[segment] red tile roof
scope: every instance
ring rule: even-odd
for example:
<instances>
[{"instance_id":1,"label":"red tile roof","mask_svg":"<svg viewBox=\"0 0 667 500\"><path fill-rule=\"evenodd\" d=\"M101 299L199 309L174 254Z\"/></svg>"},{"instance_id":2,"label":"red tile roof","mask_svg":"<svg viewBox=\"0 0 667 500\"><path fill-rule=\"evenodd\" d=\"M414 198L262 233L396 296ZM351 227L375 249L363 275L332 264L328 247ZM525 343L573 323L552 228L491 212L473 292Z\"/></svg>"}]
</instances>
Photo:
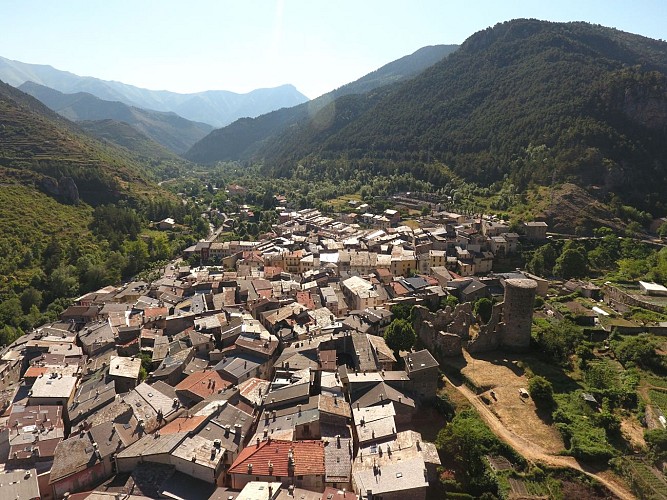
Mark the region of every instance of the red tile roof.
<instances>
[{"instance_id":1,"label":"red tile roof","mask_svg":"<svg viewBox=\"0 0 667 500\"><path fill-rule=\"evenodd\" d=\"M264 275L265 279L271 279L275 277L280 275L283 271L282 267L276 266L265 266L264 271Z\"/></svg>"},{"instance_id":2,"label":"red tile roof","mask_svg":"<svg viewBox=\"0 0 667 500\"><path fill-rule=\"evenodd\" d=\"M321 475L325 474L324 457L324 443L320 441L298 441L266 440L257 445L253 443L248 445L239 455L229 470L229 474L248 474L248 466L252 463L252 474L259 476L288 476L288 455L292 449L294 465L293 475ZM273 469L269 473L269 462Z\"/></svg>"},{"instance_id":3,"label":"red tile roof","mask_svg":"<svg viewBox=\"0 0 667 500\"><path fill-rule=\"evenodd\" d=\"M231 383L221 378L217 371L211 370L193 373L174 387L176 391L188 391L204 399L212 394L216 393L221 390L226 389Z\"/></svg>"},{"instance_id":4,"label":"red tile roof","mask_svg":"<svg viewBox=\"0 0 667 500\"><path fill-rule=\"evenodd\" d=\"M24 375L25 378L36 378L40 375L46 374L49 370L50 369L46 367L34 366L30 366L26 371Z\"/></svg>"},{"instance_id":5,"label":"red tile roof","mask_svg":"<svg viewBox=\"0 0 667 500\"><path fill-rule=\"evenodd\" d=\"M145 319L153 318L159 316L168 316L169 312L168 308L164 307L151 307L144 309L143 313Z\"/></svg>"},{"instance_id":6,"label":"red tile roof","mask_svg":"<svg viewBox=\"0 0 667 500\"><path fill-rule=\"evenodd\" d=\"M201 423L207 419L207 417L202 415L203 416L179 417L174 420L163 427L159 431L161 435L174 434L176 433L193 431L197 429Z\"/></svg>"},{"instance_id":7,"label":"red tile roof","mask_svg":"<svg viewBox=\"0 0 667 500\"><path fill-rule=\"evenodd\" d=\"M315 310L315 304L312 297L310 293L305 291L298 291L296 294L296 298L297 302L303 305L310 310Z\"/></svg>"},{"instance_id":8,"label":"red tile roof","mask_svg":"<svg viewBox=\"0 0 667 500\"><path fill-rule=\"evenodd\" d=\"M410 291L399 282L395 281L390 283L389 284L391 288L392 288L395 295L398 296L407 294Z\"/></svg>"}]
</instances>

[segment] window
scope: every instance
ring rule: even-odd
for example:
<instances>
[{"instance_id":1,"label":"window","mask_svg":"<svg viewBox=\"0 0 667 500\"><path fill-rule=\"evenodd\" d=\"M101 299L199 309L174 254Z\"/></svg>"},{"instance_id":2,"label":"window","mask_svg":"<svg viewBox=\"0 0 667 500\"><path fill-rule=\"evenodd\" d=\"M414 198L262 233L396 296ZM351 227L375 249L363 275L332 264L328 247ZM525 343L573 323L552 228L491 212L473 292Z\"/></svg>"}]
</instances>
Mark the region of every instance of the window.
<instances>
[{"instance_id":1,"label":"window","mask_svg":"<svg viewBox=\"0 0 667 500\"><path fill-rule=\"evenodd\" d=\"M297 478L297 480L303 480L303 475L298 475Z\"/></svg>"}]
</instances>

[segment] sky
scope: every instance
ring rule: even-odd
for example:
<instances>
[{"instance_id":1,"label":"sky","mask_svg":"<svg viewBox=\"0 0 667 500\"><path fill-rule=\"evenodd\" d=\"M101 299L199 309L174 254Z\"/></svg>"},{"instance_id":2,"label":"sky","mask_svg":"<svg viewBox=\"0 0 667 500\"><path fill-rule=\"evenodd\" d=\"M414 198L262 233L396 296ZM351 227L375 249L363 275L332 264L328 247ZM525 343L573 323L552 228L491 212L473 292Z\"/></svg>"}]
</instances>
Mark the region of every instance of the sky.
<instances>
[{"instance_id":1,"label":"sky","mask_svg":"<svg viewBox=\"0 0 667 500\"><path fill-rule=\"evenodd\" d=\"M518 18L534 18L552 21L586 21L667 41L667 0L530 0L402 0L238 0L234 1L220 0L0 0L0 56L28 63L45 64L80 75L118 81L145 88L186 93L208 90L229 90L241 93L290 83L308 97L313 98L355 80L385 64L428 45L461 43L472 34L500 22Z\"/></svg>"}]
</instances>

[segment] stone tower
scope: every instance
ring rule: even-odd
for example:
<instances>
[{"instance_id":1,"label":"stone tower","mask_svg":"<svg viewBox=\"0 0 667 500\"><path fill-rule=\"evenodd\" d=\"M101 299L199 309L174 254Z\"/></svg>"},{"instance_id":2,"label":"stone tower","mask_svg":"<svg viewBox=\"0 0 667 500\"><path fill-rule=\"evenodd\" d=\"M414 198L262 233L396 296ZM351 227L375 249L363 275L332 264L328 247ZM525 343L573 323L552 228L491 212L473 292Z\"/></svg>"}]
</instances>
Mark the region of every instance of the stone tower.
<instances>
[{"instance_id":1,"label":"stone tower","mask_svg":"<svg viewBox=\"0 0 667 500\"><path fill-rule=\"evenodd\" d=\"M529 279L508 279L504 281L503 327L501 330L500 343L501 347L513 350L524 350L528 348L530 343L534 301L536 293L537 285L536 281Z\"/></svg>"}]
</instances>

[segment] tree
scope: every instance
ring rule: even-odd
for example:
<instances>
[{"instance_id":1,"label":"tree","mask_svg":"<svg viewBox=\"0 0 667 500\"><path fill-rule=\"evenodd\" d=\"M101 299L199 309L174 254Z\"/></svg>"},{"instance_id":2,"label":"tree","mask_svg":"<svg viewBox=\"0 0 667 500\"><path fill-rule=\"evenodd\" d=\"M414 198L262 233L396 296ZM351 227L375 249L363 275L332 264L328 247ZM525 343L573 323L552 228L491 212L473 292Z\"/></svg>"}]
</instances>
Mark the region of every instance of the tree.
<instances>
[{"instance_id":1,"label":"tree","mask_svg":"<svg viewBox=\"0 0 667 500\"><path fill-rule=\"evenodd\" d=\"M583 335L580 328L568 319L556 322L545 322L537 327L536 338L540 350L552 357L558 363L565 363L568 359L575 351L577 345L581 342Z\"/></svg>"},{"instance_id":2,"label":"tree","mask_svg":"<svg viewBox=\"0 0 667 500\"><path fill-rule=\"evenodd\" d=\"M412 306L407 304L396 304L391 307L391 311L395 319L404 319L406 320L410 318L410 314L411 312Z\"/></svg>"},{"instance_id":3,"label":"tree","mask_svg":"<svg viewBox=\"0 0 667 500\"><path fill-rule=\"evenodd\" d=\"M655 344L645 336L638 336L634 337L627 337L620 341L612 344L613 351L617 358L624 366L629 363L633 363L646 368L650 366L656 357Z\"/></svg>"},{"instance_id":4,"label":"tree","mask_svg":"<svg viewBox=\"0 0 667 500\"><path fill-rule=\"evenodd\" d=\"M528 389L532 399L539 405L553 405L553 387L550 381L541 376L534 376L530 378L528 385Z\"/></svg>"},{"instance_id":5,"label":"tree","mask_svg":"<svg viewBox=\"0 0 667 500\"><path fill-rule=\"evenodd\" d=\"M481 298L475 302L473 310L475 314L480 316L482 320L485 325L490 320L492 313L493 304L490 299L486 298Z\"/></svg>"},{"instance_id":6,"label":"tree","mask_svg":"<svg viewBox=\"0 0 667 500\"><path fill-rule=\"evenodd\" d=\"M31 286L25 289L22 293L20 297L21 305L23 312L27 314L30 310L32 306L40 307L43 299L42 292Z\"/></svg>"},{"instance_id":7,"label":"tree","mask_svg":"<svg viewBox=\"0 0 667 500\"><path fill-rule=\"evenodd\" d=\"M582 277L588 275L588 265L585 253L582 250L573 248L568 248L557 258L553 271L556 275L566 279L577 277Z\"/></svg>"},{"instance_id":8,"label":"tree","mask_svg":"<svg viewBox=\"0 0 667 500\"><path fill-rule=\"evenodd\" d=\"M446 452L463 472L466 479L479 495L484 490L493 489L493 483L487 480L487 468L484 456L489 453L499 453L502 449L501 444L498 439L472 410L464 410L459 413L438 433L435 443L438 450Z\"/></svg>"},{"instance_id":9,"label":"tree","mask_svg":"<svg viewBox=\"0 0 667 500\"><path fill-rule=\"evenodd\" d=\"M384 338L387 344L387 346L397 353L400 351L406 351L412 348L416 340L416 334L412 325L405 319L395 319L387 328L385 331Z\"/></svg>"},{"instance_id":10,"label":"tree","mask_svg":"<svg viewBox=\"0 0 667 500\"><path fill-rule=\"evenodd\" d=\"M16 327L19 326L23 315L22 305L20 299L16 297L11 298L0 302L0 325L11 325Z\"/></svg>"},{"instance_id":11,"label":"tree","mask_svg":"<svg viewBox=\"0 0 667 500\"><path fill-rule=\"evenodd\" d=\"M457 304L458 306L459 300L453 295L450 294L441 300L441 308L451 307L452 309L456 307Z\"/></svg>"},{"instance_id":12,"label":"tree","mask_svg":"<svg viewBox=\"0 0 667 500\"><path fill-rule=\"evenodd\" d=\"M644 437L649 449L649 455L654 462L661 462L667 459L667 430L658 428L644 431Z\"/></svg>"},{"instance_id":13,"label":"tree","mask_svg":"<svg viewBox=\"0 0 667 500\"><path fill-rule=\"evenodd\" d=\"M132 276L145 268L148 263L149 253L147 244L142 239L131 241L126 241L123 247L124 253L127 258L127 264L124 270L124 276Z\"/></svg>"},{"instance_id":14,"label":"tree","mask_svg":"<svg viewBox=\"0 0 667 500\"><path fill-rule=\"evenodd\" d=\"M543 276L551 275L553 271L553 268L556 262L556 253L551 244L546 244L537 249L534 253L533 256L527 265L528 269L536 275Z\"/></svg>"},{"instance_id":15,"label":"tree","mask_svg":"<svg viewBox=\"0 0 667 500\"><path fill-rule=\"evenodd\" d=\"M77 295L79 288L79 283L76 274L76 267L69 265L71 266L61 266L54 270L49 278L51 295L51 299L60 298L70 298Z\"/></svg>"}]
</instances>

